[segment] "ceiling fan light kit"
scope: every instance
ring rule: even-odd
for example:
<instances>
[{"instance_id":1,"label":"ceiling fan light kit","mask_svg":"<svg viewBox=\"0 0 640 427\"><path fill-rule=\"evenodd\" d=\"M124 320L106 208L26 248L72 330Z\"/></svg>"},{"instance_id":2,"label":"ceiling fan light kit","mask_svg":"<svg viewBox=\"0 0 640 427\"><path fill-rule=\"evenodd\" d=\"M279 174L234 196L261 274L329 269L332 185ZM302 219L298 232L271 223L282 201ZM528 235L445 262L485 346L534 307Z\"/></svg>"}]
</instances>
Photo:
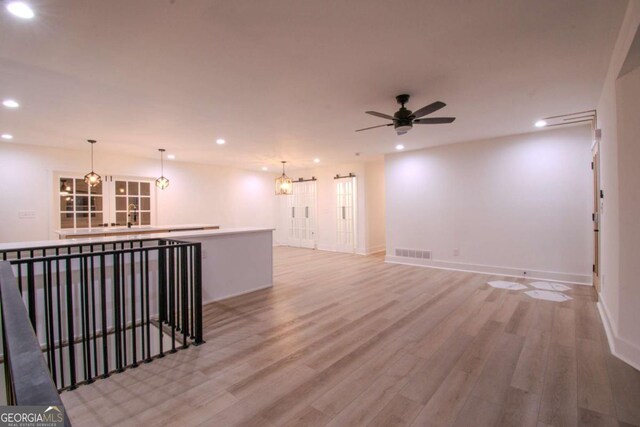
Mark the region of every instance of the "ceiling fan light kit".
<instances>
[{"instance_id":1,"label":"ceiling fan light kit","mask_svg":"<svg viewBox=\"0 0 640 427\"><path fill-rule=\"evenodd\" d=\"M445 107L447 105L441 101L437 101L413 112L404 106L409 101L410 95L406 94L396 95L396 101L402 106L393 116L386 114L373 111L366 111L367 114L386 119L391 120L391 123L355 130L358 132L381 127L394 126L397 135L404 135L412 129L414 124L446 124L451 123L456 119L453 117L421 118L427 115L431 114Z\"/></svg>"}]
</instances>

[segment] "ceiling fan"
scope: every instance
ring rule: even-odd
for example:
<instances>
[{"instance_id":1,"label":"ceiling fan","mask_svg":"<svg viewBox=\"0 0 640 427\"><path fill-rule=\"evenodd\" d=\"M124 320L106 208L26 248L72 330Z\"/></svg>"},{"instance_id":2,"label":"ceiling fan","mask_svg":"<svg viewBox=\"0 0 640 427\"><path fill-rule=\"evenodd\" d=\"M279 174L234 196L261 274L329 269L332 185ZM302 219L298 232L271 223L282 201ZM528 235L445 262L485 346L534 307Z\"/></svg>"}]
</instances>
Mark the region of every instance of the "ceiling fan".
<instances>
[{"instance_id":1,"label":"ceiling fan","mask_svg":"<svg viewBox=\"0 0 640 427\"><path fill-rule=\"evenodd\" d=\"M423 118L422 117L435 112L446 106L443 102L437 101L413 112L405 108L405 104L408 102L410 95L406 94L396 96L397 102L401 105L400 109L392 116L374 111L366 111L366 113L374 116L392 120L392 123L369 127L356 130L356 132L393 125L398 135L403 135L412 129L413 124L445 124L452 123L456 117L445 117Z\"/></svg>"}]
</instances>

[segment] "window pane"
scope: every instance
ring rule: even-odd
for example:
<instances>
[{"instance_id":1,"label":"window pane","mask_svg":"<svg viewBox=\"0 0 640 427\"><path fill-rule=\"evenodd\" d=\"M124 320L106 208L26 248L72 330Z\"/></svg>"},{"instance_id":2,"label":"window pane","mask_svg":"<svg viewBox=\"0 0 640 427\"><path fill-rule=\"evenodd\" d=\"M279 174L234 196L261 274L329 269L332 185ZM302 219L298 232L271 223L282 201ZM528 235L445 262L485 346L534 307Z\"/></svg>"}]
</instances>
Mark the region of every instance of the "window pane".
<instances>
[{"instance_id":1,"label":"window pane","mask_svg":"<svg viewBox=\"0 0 640 427\"><path fill-rule=\"evenodd\" d=\"M89 196L76 196L76 210L79 211L88 211Z\"/></svg>"},{"instance_id":2,"label":"window pane","mask_svg":"<svg viewBox=\"0 0 640 427\"><path fill-rule=\"evenodd\" d=\"M77 213L76 216L76 228L88 228L89 226L89 214L87 213Z\"/></svg>"},{"instance_id":3,"label":"window pane","mask_svg":"<svg viewBox=\"0 0 640 427\"><path fill-rule=\"evenodd\" d=\"M127 223L126 212L117 212L116 215L116 225L121 226L127 225Z\"/></svg>"},{"instance_id":4,"label":"window pane","mask_svg":"<svg viewBox=\"0 0 640 427\"><path fill-rule=\"evenodd\" d=\"M102 211L103 209L103 202L102 204L103 198L100 196L91 196L91 211Z\"/></svg>"},{"instance_id":5,"label":"window pane","mask_svg":"<svg viewBox=\"0 0 640 427\"><path fill-rule=\"evenodd\" d=\"M61 213L60 216L61 221L60 221L62 230L63 229L70 228L74 228L74 214L72 213Z\"/></svg>"},{"instance_id":6,"label":"window pane","mask_svg":"<svg viewBox=\"0 0 640 427\"><path fill-rule=\"evenodd\" d=\"M131 195L137 195L139 194L138 187L138 182L128 182L128 194Z\"/></svg>"},{"instance_id":7,"label":"window pane","mask_svg":"<svg viewBox=\"0 0 640 427\"><path fill-rule=\"evenodd\" d=\"M140 195L149 196L150 194L150 183L146 182L141 182L140 185Z\"/></svg>"},{"instance_id":8,"label":"window pane","mask_svg":"<svg viewBox=\"0 0 640 427\"><path fill-rule=\"evenodd\" d=\"M90 193L94 195L102 195L102 190L103 186L101 181L100 183L93 187L90 187Z\"/></svg>"},{"instance_id":9,"label":"window pane","mask_svg":"<svg viewBox=\"0 0 640 427\"><path fill-rule=\"evenodd\" d=\"M60 211L63 212L68 211L72 211L74 210L73 206L74 206L73 200L73 196L61 196L60 199Z\"/></svg>"},{"instance_id":10,"label":"window pane","mask_svg":"<svg viewBox=\"0 0 640 427\"><path fill-rule=\"evenodd\" d=\"M62 195L66 195L72 193L73 193L73 179L69 178L60 178L60 194Z\"/></svg>"},{"instance_id":11,"label":"window pane","mask_svg":"<svg viewBox=\"0 0 640 427\"><path fill-rule=\"evenodd\" d=\"M119 211L126 211L127 209L127 198L125 197L116 197L116 210Z\"/></svg>"},{"instance_id":12,"label":"window pane","mask_svg":"<svg viewBox=\"0 0 640 427\"><path fill-rule=\"evenodd\" d=\"M102 227L103 225L103 216L102 212L91 213L91 227Z\"/></svg>"},{"instance_id":13,"label":"window pane","mask_svg":"<svg viewBox=\"0 0 640 427\"><path fill-rule=\"evenodd\" d=\"M88 186L84 181L83 179L76 179L75 182L75 193L78 194L88 194Z\"/></svg>"},{"instance_id":14,"label":"window pane","mask_svg":"<svg viewBox=\"0 0 640 427\"><path fill-rule=\"evenodd\" d=\"M126 195L126 182L124 181L116 181L116 195Z\"/></svg>"},{"instance_id":15,"label":"window pane","mask_svg":"<svg viewBox=\"0 0 640 427\"><path fill-rule=\"evenodd\" d=\"M131 210L139 210L139 204L138 197L129 197L128 200L128 209Z\"/></svg>"},{"instance_id":16,"label":"window pane","mask_svg":"<svg viewBox=\"0 0 640 427\"><path fill-rule=\"evenodd\" d=\"M143 212L140 214L141 218L141 225L150 225L150 220L151 216L149 212Z\"/></svg>"},{"instance_id":17,"label":"window pane","mask_svg":"<svg viewBox=\"0 0 640 427\"><path fill-rule=\"evenodd\" d=\"M141 197L140 200L140 210L147 211L151 210L150 209L150 198L148 197Z\"/></svg>"}]
</instances>

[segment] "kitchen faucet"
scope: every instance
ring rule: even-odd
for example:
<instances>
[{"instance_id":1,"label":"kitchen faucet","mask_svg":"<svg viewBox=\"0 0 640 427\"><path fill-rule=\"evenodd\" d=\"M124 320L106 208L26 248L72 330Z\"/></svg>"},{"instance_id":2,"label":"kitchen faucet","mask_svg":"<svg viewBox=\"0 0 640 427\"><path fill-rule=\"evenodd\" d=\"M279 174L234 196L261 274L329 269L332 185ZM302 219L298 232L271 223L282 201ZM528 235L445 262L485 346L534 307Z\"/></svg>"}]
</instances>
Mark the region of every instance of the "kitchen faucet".
<instances>
[{"instance_id":1,"label":"kitchen faucet","mask_svg":"<svg viewBox=\"0 0 640 427\"><path fill-rule=\"evenodd\" d=\"M132 223L132 221L137 224L137 212L138 208L137 207L134 203L130 203L127 208L127 217L129 221L128 220L127 227L131 229Z\"/></svg>"}]
</instances>

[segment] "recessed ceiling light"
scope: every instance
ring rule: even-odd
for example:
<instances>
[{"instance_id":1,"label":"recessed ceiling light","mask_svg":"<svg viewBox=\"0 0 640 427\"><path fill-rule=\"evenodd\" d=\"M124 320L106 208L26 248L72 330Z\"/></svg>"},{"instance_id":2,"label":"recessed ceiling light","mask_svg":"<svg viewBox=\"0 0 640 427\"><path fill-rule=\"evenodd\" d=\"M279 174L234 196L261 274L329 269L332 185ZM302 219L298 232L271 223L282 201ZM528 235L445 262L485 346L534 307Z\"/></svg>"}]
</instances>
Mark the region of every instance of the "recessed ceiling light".
<instances>
[{"instance_id":1,"label":"recessed ceiling light","mask_svg":"<svg viewBox=\"0 0 640 427\"><path fill-rule=\"evenodd\" d=\"M227 142L223 139L220 138L216 140L216 143L219 145L223 145Z\"/></svg>"},{"instance_id":2,"label":"recessed ceiling light","mask_svg":"<svg viewBox=\"0 0 640 427\"><path fill-rule=\"evenodd\" d=\"M17 17L24 19L32 19L35 15L33 11L30 6L23 2L19 1L14 1L7 4L6 9L12 14Z\"/></svg>"},{"instance_id":3,"label":"recessed ceiling light","mask_svg":"<svg viewBox=\"0 0 640 427\"><path fill-rule=\"evenodd\" d=\"M403 146L405 145L399 144L395 146L395 149L398 150L402 150L406 147Z\"/></svg>"},{"instance_id":4,"label":"recessed ceiling light","mask_svg":"<svg viewBox=\"0 0 640 427\"><path fill-rule=\"evenodd\" d=\"M545 127L547 124L548 123L544 120L539 120L535 122L534 126L538 128Z\"/></svg>"},{"instance_id":5,"label":"recessed ceiling light","mask_svg":"<svg viewBox=\"0 0 640 427\"><path fill-rule=\"evenodd\" d=\"M9 140L13 139L13 136L10 134L3 134L1 135L2 139Z\"/></svg>"},{"instance_id":6,"label":"recessed ceiling light","mask_svg":"<svg viewBox=\"0 0 640 427\"><path fill-rule=\"evenodd\" d=\"M314 158L313 162L315 163L319 163L320 161L320 159L318 158Z\"/></svg>"},{"instance_id":7,"label":"recessed ceiling light","mask_svg":"<svg viewBox=\"0 0 640 427\"><path fill-rule=\"evenodd\" d=\"M173 160L177 157L176 156L172 154L169 154L167 157L168 159Z\"/></svg>"},{"instance_id":8,"label":"recessed ceiling light","mask_svg":"<svg viewBox=\"0 0 640 427\"><path fill-rule=\"evenodd\" d=\"M269 169L265 166L264 166L260 169L263 171L267 171Z\"/></svg>"},{"instance_id":9,"label":"recessed ceiling light","mask_svg":"<svg viewBox=\"0 0 640 427\"><path fill-rule=\"evenodd\" d=\"M10 108L17 108L19 107L19 103L16 101L12 99L4 99L2 103L5 107Z\"/></svg>"}]
</instances>

